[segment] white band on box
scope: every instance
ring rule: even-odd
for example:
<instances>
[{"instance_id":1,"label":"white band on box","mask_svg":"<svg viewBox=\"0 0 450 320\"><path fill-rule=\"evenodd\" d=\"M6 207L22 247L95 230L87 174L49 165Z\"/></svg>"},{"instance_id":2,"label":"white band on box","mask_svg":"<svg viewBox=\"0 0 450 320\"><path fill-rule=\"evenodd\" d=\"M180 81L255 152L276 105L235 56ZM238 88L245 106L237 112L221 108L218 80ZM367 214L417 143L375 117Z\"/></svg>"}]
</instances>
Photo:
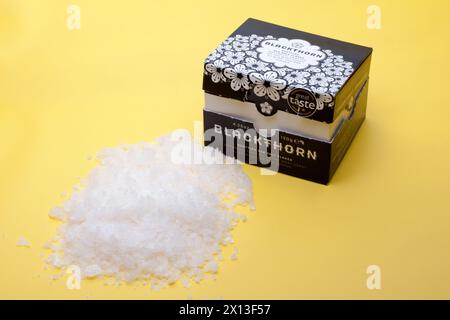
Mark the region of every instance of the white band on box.
<instances>
[{"instance_id":1,"label":"white band on box","mask_svg":"<svg viewBox=\"0 0 450 320\"><path fill-rule=\"evenodd\" d=\"M226 98L210 94L205 92L205 110L220 113L239 118L241 120L245 120L253 123L256 129L277 129L322 141L331 141L340 125L342 121L348 118L350 110L344 109L336 119L332 123L320 122L285 112L280 111L269 117L262 115L257 109L254 103L239 101L234 99Z\"/></svg>"}]
</instances>

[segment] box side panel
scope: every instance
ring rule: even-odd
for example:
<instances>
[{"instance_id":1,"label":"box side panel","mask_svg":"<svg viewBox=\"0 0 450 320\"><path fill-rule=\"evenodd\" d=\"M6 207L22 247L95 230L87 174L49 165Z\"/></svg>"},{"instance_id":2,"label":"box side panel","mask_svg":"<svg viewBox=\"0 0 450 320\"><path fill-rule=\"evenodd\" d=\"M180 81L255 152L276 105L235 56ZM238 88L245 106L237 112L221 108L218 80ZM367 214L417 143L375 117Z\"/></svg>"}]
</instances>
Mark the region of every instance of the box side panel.
<instances>
[{"instance_id":1,"label":"box side panel","mask_svg":"<svg viewBox=\"0 0 450 320\"><path fill-rule=\"evenodd\" d=\"M369 77L370 68L371 60L372 55L369 55L365 60L360 67L347 81L339 92L336 97L334 112L334 119L345 109L349 107L353 100L361 87L362 87Z\"/></svg>"},{"instance_id":2,"label":"box side panel","mask_svg":"<svg viewBox=\"0 0 450 320\"><path fill-rule=\"evenodd\" d=\"M244 162L262 167L278 172L324 184L328 184L331 152L331 144L326 142L316 140L307 138L290 133L279 131L277 136L266 138L255 130L253 123L227 115L221 113L204 110L205 145L214 147L220 150L227 155L238 159Z\"/></svg>"},{"instance_id":3,"label":"box side panel","mask_svg":"<svg viewBox=\"0 0 450 320\"><path fill-rule=\"evenodd\" d=\"M354 107L354 111L352 116L350 120L345 121L342 127L332 142L331 151L330 175L330 179L334 174L358 131L365 118L366 112L367 101L369 81L367 80L364 87L361 92L356 102Z\"/></svg>"}]
</instances>

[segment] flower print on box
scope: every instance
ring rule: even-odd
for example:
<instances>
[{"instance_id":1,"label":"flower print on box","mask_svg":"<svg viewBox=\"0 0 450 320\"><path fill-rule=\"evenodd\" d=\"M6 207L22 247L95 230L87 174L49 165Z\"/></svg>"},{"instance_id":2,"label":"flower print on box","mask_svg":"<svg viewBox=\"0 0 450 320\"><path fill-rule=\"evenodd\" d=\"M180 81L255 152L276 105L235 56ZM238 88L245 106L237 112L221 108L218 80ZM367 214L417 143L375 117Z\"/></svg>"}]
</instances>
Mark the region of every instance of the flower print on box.
<instances>
[{"instance_id":1,"label":"flower print on box","mask_svg":"<svg viewBox=\"0 0 450 320\"><path fill-rule=\"evenodd\" d=\"M265 102L260 104L260 112L265 115L268 116L275 114L273 106L268 103L269 102Z\"/></svg>"},{"instance_id":2,"label":"flower print on box","mask_svg":"<svg viewBox=\"0 0 450 320\"><path fill-rule=\"evenodd\" d=\"M205 73L213 83L227 82L234 92L245 90L259 98L266 99L268 104L274 106L270 101L275 102L288 99L289 92L296 88L308 90L316 96L318 111L326 106L333 107L333 96L336 95L354 71L352 62L346 61L342 55L335 55L330 49L323 49L304 40L296 39L277 38L270 35L263 36L254 34L246 35L236 34L222 42L208 57L205 61Z\"/></svg>"},{"instance_id":3,"label":"flower print on box","mask_svg":"<svg viewBox=\"0 0 450 320\"><path fill-rule=\"evenodd\" d=\"M228 66L221 60L216 60L212 63L208 63L205 67L206 71L210 73L211 75L211 80L215 83L217 83L221 81L226 81L226 79L223 73L224 68Z\"/></svg>"},{"instance_id":4,"label":"flower print on box","mask_svg":"<svg viewBox=\"0 0 450 320\"><path fill-rule=\"evenodd\" d=\"M330 83L334 81L334 79L328 76L324 73L320 72L321 73L316 73L312 75L309 79L309 82L308 82L310 86L315 86L317 85L323 87L327 87L329 84Z\"/></svg>"},{"instance_id":5,"label":"flower print on box","mask_svg":"<svg viewBox=\"0 0 450 320\"><path fill-rule=\"evenodd\" d=\"M264 71L269 70L268 65L265 63L254 58L250 57L245 59L245 63L248 69L256 71Z\"/></svg>"},{"instance_id":6,"label":"flower print on box","mask_svg":"<svg viewBox=\"0 0 450 320\"><path fill-rule=\"evenodd\" d=\"M298 84L305 84L309 81L307 80L310 76L310 73L305 71L292 71L292 72L286 75L285 78L289 84L295 83Z\"/></svg>"},{"instance_id":7,"label":"flower print on box","mask_svg":"<svg viewBox=\"0 0 450 320\"><path fill-rule=\"evenodd\" d=\"M332 96L326 92L327 90L327 88L319 87L314 87L313 86L312 91L316 100L317 107L316 108L317 110L321 110L324 108L325 104L328 104L332 102L333 100Z\"/></svg>"},{"instance_id":8,"label":"flower print on box","mask_svg":"<svg viewBox=\"0 0 450 320\"><path fill-rule=\"evenodd\" d=\"M237 52L229 51L225 51L224 53L223 60L232 64L233 65L234 65L241 62L244 58L245 57L245 53L243 52Z\"/></svg>"},{"instance_id":9,"label":"flower print on box","mask_svg":"<svg viewBox=\"0 0 450 320\"><path fill-rule=\"evenodd\" d=\"M246 68L243 64L239 64L231 68L227 68L224 70L224 74L227 78L231 80L230 84L232 89L236 91L240 90L242 88L247 90L250 89L249 83L250 84L249 80L247 76L247 72Z\"/></svg>"},{"instance_id":10,"label":"flower print on box","mask_svg":"<svg viewBox=\"0 0 450 320\"><path fill-rule=\"evenodd\" d=\"M251 81L254 85L253 91L257 96L262 97L267 95L270 99L276 101L280 100L280 95L279 91L286 87L286 81L282 79L278 78L278 74L273 71L269 71L262 74L256 73L250 73L249 77Z\"/></svg>"}]
</instances>

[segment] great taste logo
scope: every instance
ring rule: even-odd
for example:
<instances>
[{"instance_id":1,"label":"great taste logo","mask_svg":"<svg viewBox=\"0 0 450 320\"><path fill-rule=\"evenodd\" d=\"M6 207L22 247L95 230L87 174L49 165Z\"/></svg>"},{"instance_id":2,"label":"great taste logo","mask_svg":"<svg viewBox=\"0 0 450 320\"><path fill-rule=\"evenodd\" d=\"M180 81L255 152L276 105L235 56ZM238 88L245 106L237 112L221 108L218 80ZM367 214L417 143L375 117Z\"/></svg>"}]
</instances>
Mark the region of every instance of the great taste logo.
<instances>
[{"instance_id":1,"label":"great taste logo","mask_svg":"<svg viewBox=\"0 0 450 320\"><path fill-rule=\"evenodd\" d=\"M315 66L319 64L319 62L327 57L326 53L322 52L318 46L312 45L307 41L298 39L294 39L290 40L285 38L280 38L278 39L270 39L262 41L259 47L256 49L259 54L259 59L269 63L273 63L277 67L281 68L286 67L299 70L300 69L304 69L310 66Z\"/></svg>"},{"instance_id":2,"label":"great taste logo","mask_svg":"<svg viewBox=\"0 0 450 320\"><path fill-rule=\"evenodd\" d=\"M315 113L317 109L317 103L315 97L310 91L298 88L293 90L289 93L287 101L290 108L297 114L304 117L308 117Z\"/></svg>"}]
</instances>

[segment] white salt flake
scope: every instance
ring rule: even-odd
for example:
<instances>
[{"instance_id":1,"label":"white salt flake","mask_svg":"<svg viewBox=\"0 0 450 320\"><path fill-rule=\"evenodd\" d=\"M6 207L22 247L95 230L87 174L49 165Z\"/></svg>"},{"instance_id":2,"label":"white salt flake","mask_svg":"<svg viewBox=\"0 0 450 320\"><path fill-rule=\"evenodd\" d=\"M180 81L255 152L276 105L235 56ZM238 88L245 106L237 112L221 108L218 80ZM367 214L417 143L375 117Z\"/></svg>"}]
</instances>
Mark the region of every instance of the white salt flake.
<instances>
[{"instance_id":1,"label":"white salt flake","mask_svg":"<svg viewBox=\"0 0 450 320\"><path fill-rule=\"evenodd\" d=\"M105 279L104 284L106 286L111 286L115 284L115 280L112 278L110 278L106 280Z\"/></svg>"},{"instance_id":2,"label":"white salt flake","mask_svg":"<svg viewBox=\"0 0 450 320\"><path fill-rule=\"evenodd\" d=\"M89 278L94 277L96 277L102 274L102 269L96 264L95 264L87 266L85 269L82 269L82 276Z\"/></svg>"},{"instance_id":3,"label":"white salt flake","mask_svg":"<svg viewBox=\"0 0 450 320\"><path fill-rule=\"evenodd\" d=\"M231 260L237 260L238 254L239 252L237 247L234 247L233 251L230 257Z\"/></svg>"},{"instance_id":4,"label":"white salt flake","mask_svg":"<svg viewBox=\"0 0 450 320\"><path fill-rule=\"evenodd\" d=\"M48 215L49 215L50 218L59 220L63 220L65 218L65 214L63 208L59 207L54 207L56 208L51 209Z\"/></svg>"},{"instance_id":5,"label":"white salt flake","mask_svg":"<svg viewBox=\"0 0 450 320\"><path fill-rule=\"evenodd\" d=\"M214 261L210 261L206 266L206 271L208 272L217 273L218 269L218 264Z\"/></svg>"},{"instance_id":6,"label":"white salt flake","mask_svg":"<svg viewBox=\"0 0 450 320\"><path fill-rule=\"evenodd\" d=\"M22 236L21 235L16 243L17 246L20 247L31 247L31 242L26 239L26 238Z\"/></svg>"},{"instance_id":7,"label":"white salt flake","mask_svg":"<svg viewBox=\"0 0 450 320\"><path fill-rule=\"evenodd\" d=\"M243 222L246 222L248 219L247 215L241 214L240 216L240 220Z\"/></svg>"},{"instance_id":8,"label":"white salt flake","mask_svg":"<svg viewBox=\"0 0 450 320\"><path fill-rule=\"evenodd\" d=\"M52 265L57 268L61 268L61 267L65 266L65 265L62 260L62 259L59 254L53 253L55 254L51 254L46 260L47 263L51 265Z\"/></svg>"},{"instance_id":9,"label":"white salt flake","mask_svg":"<svg viewBox=\"0 0 450 320\"><path fill-rule=\"evenodd\" d=\"M191 287L190 281L188 279L184 278L181 279L181 284L184 286L182 287L189 288Z\"/></svg>"},{"instance_id":10,"label":"white salt flake","mask_svg":"<svg viewBox=\"0 0 450 320\"><path fill-rule=\"evenodd\" d=\"M234 243L230 232L242 217L222 201L228 195L233 195L233 205L245 205L254 206L250 180L239 165L232 161L225 165L200 163L178 163L173 160L173 148L190 149L194 159L202 159L204 153L211 153L211 148L189 141L173 141L170 136L164 136L156 144L144 143L104 149L97 154L98 164L82 182L82 187L75 189L62 206L52 210L49 215L62 221L58 236L52 240L55 245L48 246L53 252L46 261L58 269L73 265L79 266L83 277L113 277L117 283L148 280L152 288L158 290L181 279L185 285L191 279L199 283L204 277L205 272L214 273L218 272L218 265L213 257L220 254L222 244Z\"/></svg>"}]
</instances>

